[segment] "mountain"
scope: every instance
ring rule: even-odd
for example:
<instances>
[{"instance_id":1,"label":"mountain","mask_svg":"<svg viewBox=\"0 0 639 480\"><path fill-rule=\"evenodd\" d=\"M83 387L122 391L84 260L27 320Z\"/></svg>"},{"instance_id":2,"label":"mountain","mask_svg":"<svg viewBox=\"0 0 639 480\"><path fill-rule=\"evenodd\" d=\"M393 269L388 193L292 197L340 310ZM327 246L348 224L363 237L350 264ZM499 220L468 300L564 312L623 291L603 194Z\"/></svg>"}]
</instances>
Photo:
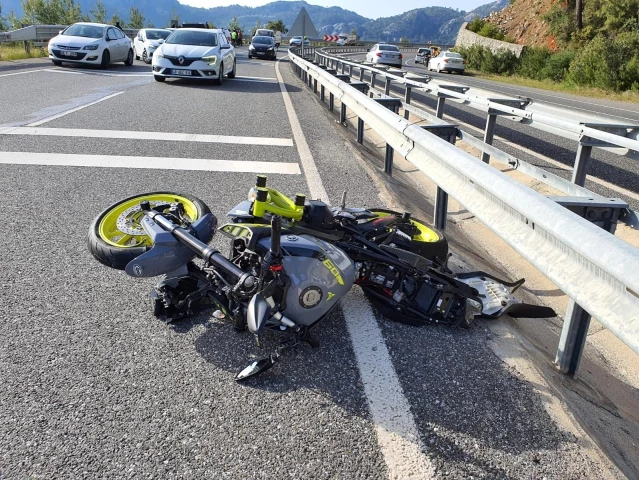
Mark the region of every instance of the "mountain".
<instances>
[{"instance_id":1,"label":"mountain","mask_svg":"<svg viewBox=\"0 0 639 480\"><path fill-rule=\"evenodd\" d=\"M479 7L471 12L460 11L445 7L429 7L412 10L396 16L373 20L339 7L323 7L310 4L303 1L276 1L260 7L248 7L237 5L204 9L181 4L176 0L103 0L109 17L116 13L126 21L131 7L135 5L143 14L148 22L156 26L168 26L173 11L183 22L212 22L217 26L227 26L233 17L237 17L239 24L245 30L251 30L258 21L264 24L271 20L282 19L287 27L291 26L303 5L306 8L320 35L346 33L356 30L363 40L399 41L401 37L406 37L412 42L454 43L460 25L477 15L484 17L493 11L500 10L508 4L508 0L498 0ZM21 0L0 0L4 17L12 10L19 16L22 15ZM74 0L82 6L83 12L87 13L95 6L95 0Z\"/></svg>"}]
</instances>

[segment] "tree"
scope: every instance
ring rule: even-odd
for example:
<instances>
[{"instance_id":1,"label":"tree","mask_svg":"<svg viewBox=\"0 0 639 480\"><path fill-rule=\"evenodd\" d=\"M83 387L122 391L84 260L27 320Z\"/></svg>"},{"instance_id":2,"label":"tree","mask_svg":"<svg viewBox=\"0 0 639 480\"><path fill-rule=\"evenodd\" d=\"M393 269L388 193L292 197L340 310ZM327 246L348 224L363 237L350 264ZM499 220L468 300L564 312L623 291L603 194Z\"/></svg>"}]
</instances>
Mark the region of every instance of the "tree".
<instances>
[{"instance_id":1,"label":"tree","mask_svg":"<svg viewBox=\"0 0 639 480\"><path fill-rule=\"evenodd\" d=\"M116 11L113 15L109 23L113 25L118 25L122 26L123 22L116 10Z\"/></svg>"},{"instance_id":2,"label":"tree","mask_svg":"<svg viewBox=\"0 0 639 480\"><path fill-rule=\"evenodd\" d=\"M404 36L400 38L400 43L403 44L408 44L410 43L409 39L405 36Z\"/></svg>"},{"instance_id":3,"label":"tree","mask_svg":"<svg viewBox=\"0 0 639 480\"><path fill-rule=\"evenodd\" d=\"M257 29L259 29L263 28L263 26L260 20L257 20L257 21L252 30L252 36L254 36Z\"/></svg>"},{"instance_id":4,"label":"tree","mask_svg":"<svg viewBox=\"0 0 639 480\"><path fill-rule=\"evenodd\" d=\"M93 18L93 22L106 24L108 16L106 8L102 0L97 0L94 8L90 8L89 11Z\"/></svg>"},{"instance_id":5,"label":"tree","mask_svg":"<svg viewBox=\"0 0 639 480\"><path fill-rule=\"evenodd\" d=\"M215 25L215 24L212 20L210 23L209 21L210 28L218 28Z\"/></svg>"},{"instance_id":6,"label":"tree","mask_svg":"<svg viewBox=\"0 0 639 480\"><path fill-rule=\"evenodd\" d=\"M285 25L282 19L280 19L276 21L270 21L266 23L265 28L268 29L272 30L276 32L278 31L284 33L285 33L286 29Z\"/></svg>"},{"instance_id":7,"label":"tree","mask_svg":"<svg viewBox=\"0 0 639 480\"><path fill-rule=\"evenodd\" d=\"M21 0L24 17L21 23L38 24L71 24L80 20L82 16L81 6L75 4L74 0Z\"/></svg>"},{"instance_id":8,"label":"tree","mask_svg":"<svg viewBox=\"0 0 639 480\"><path fill-rule=\"evenodd\" d=\"M4 31L9 30L9 27L8 22L1 14L2 9L2 5L0 3L0 31Z\"/></svg>"},{"instance_id":9,"label":"tree","mask_svg":"<svg viewBox=\"0 0 639 480\"><path fill-rule=\"evenodd\" d=\"M153 23L149 20L147 20L147 23L145 28L154 28L154 27Z\"/></svg>"},{"instance_id":10,"label":"tree","mask_svg":"<svg viewBox=\"0 0 639 480\"><path fill-rule=\"evenodd\" d=\"M144 26L144 22L145 18L141 12L136 6L132 6L130 10L129 20L126 24L128 28L135 29L142 29Z\"/></svg>"},{"instance_id":11,"label":"tree","mask_svg":"<svg viewBox=\"0 0 639 480\"><path fill-rule=\"evenodd\" d=\"M229 30L233 31L234 30L239 30L240 28L239 22L237 17L235 15L229 22L228 26Z\"/></svg>"},{"instance_id":12,"label":"tree","mask_svg":"<svg viewBox=\"0 0 639 480\"><path fill-rule=\"evenodd\" d=\"M178 27L180 22L180 18L177 13L175 6L172 10L171 16L169 22L169 27L173 27L176 28Z\"/></svg>"}]
</instances>

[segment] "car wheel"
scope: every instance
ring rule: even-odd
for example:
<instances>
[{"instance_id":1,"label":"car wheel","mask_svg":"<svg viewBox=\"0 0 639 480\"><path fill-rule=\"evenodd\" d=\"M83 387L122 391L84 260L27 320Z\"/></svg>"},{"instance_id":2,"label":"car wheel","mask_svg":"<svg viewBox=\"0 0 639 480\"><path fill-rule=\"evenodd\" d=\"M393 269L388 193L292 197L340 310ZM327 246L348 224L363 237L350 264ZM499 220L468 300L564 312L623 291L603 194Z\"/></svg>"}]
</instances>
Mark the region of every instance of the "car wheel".
<instances>
[{"instance_id":1,"label":"car wheel","mask_svg":"<svg viewBox=\"0 0 639 480\"><path fill-rule=\"evenodd\" d=\"M252 57L249 53L248 55L248 59L251 59Z\"/></svg>"},{"instance_id":2,"label":"car wheel","mask_svg":"<svg viewBox=\"0 0 639 480\"><path fill-rule=\"evenodd\" d=\"M127 58L124 63L127 66L132 66L134 61L134 56L132 48L131 50L130 48L128 53Z\"/></svg>"},{"instance_id":3,"label":"car wheel","mask_svg":"<svg viewBox=\"0 0 639 480\"><path fill-rule=\"evenodd\" d=\"M236 77L236 61L234 58L233 68L231 72L229 72L228 77L232 79Z\"/></svg>"},{"instance_id":4,"label":"car wheel","mask_svg":"<svg viewBox=\"0 0 639 480\"><path fill-rule=\"evenodd\" d=\"M440 65L438 64L436 68L436 72L439 73L441 73Z\"/></svg>"},{"instance_id":5,"label":"car wheel","mask_svg":"<svg viewBox=\"0 0 639 480\"><path fill-rule=\"evenodd\" d=\"M151 59L148 56L146 49L145 49L142 54L142 60L147 64L151 63Z\"/></svg>"},{"instance_id":6,"label":"car wheel","mask_svg":"<svg viewBox=\"0 0 639 480\"><path fill-rule=\"evenodd\" d=\"M110 63L110 54L108 50L104 50L101 61L100 66L101 69L107 69Z\"/></svg>"},{"instance_id":7,"label":"car wheel","mask_svg":"<svg viewBox=\"0 0 639 480\"><path fill-rule=\"evenodd\" d=\"M213 83L216 85L221 85L223 84L224 70L224 66L223 61L221 64L220 62L220 67L219 74L218 78L214 79Z\"/></svg>"},{"instance_id":8,"label":"car wheel","mask_svg":"<svg viewBox=\"0 0 639 480\"><path fill-rule=\"evenodd\" d=\"M154 75L154 77L155 81L160 82L165 82L166 78L162 76L156 75Z\"/></svg>"},{"instance_id":9,"label":"car wheel","mask_svg":"<svg viewBox=\"0 0 639 480\"><path fill-rule=\"evenodd\" d=\"M62 64L62 62L57 60L52 60L52 63L56 66L61 66Z\"/></svg>"},{"instance_id":10,"label":"car wheel","mask_svg":"<svg viewBox=\"0 0 639 480\"><path fill-rule=\"evenodd\" d=\"M140 58L140 57L137 52L137 48L136 50L134 46L134 48L135 60L139 60Z\"/></svg>"}]
</instances>

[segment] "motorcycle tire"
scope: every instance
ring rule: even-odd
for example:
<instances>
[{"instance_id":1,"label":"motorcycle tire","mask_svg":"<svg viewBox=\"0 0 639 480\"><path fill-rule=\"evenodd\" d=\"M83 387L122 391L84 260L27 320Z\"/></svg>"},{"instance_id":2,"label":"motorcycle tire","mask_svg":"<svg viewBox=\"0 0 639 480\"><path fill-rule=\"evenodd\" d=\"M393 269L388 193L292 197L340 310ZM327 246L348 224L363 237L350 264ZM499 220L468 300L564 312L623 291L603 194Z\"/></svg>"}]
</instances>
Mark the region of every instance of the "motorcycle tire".
<instances>
[{"instance_id":1,"label":"motorcycle tire","mask_svg":"<svg viewBox=\"0 0 639 480\"><path fill-rule=\"evenodd\" d=\"M120 230L126 218L129 228L141 230L139 222L142 213L139 207L140 202L146 200L152 204L181 202L184 206L186 215L192 222L211 212L209 208L202 200L194 196L180 193L168 192L151 192L130 197L113 204L98 215L93 221L89 229L87 242L89 251L98 261L104 265L115 269L124 270L129 262L152 247L151 239L144 232L140 234L134 234ZM216 231L212 229L201 241L208 243Z\"/></svg>"},{"instance_id":2,"label":"motorcycle tire","mask_svg":"<svg viewBox=\"0 0 639 480\"><path fill-rule=\"evenodd\" d=\"M396 246L400 248L416 254L436 263L446 262L449 250L447 241L443 233L431 225L423 221L411 217L410 222L420 230L419 234L413 236L410 242L401 243L399 241ZM378 214L378 218L391 215L396 216L401 216L402 214L395 211L379 208L369 209L373 213Z\"/></svg>"}]
</instances>

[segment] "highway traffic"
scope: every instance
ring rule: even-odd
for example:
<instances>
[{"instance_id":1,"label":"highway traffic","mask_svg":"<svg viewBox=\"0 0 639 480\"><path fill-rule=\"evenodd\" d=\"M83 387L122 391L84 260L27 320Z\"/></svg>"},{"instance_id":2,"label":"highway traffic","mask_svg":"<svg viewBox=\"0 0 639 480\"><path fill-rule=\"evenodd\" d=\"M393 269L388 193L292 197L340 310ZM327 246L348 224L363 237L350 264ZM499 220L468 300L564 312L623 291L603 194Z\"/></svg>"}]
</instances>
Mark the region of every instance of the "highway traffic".
<instances>
[{"instance_id":1,"label":"highway traffic","mask_svg":"<svg viewBox=\"0 0 639 480\"><path fill-rule=\"evenodd\" d=\"M346 189L349 205L385 206L385 191L332 117L292 71L281 48L276 62L249 58L246 47L237 48L237 76L216 87L205 81L173 79L155 83L150 66L136 60L132 66L114 65L105 70L53 65L47 59L0 65L0 197L5 212L0 227L3 275L0 299L0 478L152 477L205 478L398 478L538 478L555 479L616 478L618 472L577 425L559 413L561 408L543 383L537 385L494 353L494 336L486 323L469 330L440 327L416 328L382 319L356 289L314 332L319 348L304 346L292 351L270 371L242 385L232 379L256 350L254 339L207 313L173 324L162 323L152 315L148 292L155 279L133 279L98 264L87 251L86 236L90 221L105 207L133 194L165 190L188 193L203 199L222 223L228 210L245 198L258 173L268 174L269 182L292 196L300 191L337 205ZM597 155L591 172L636 192L636 176L629 160ZM574 158L574 147L548 140L541 153L568 165ZM511 124L500 125L496 134L537 147L537 138ZM463 121L483 129L482 120L452 103L446 111L460 111ZM226 253L229 245L218 235L212 243Z\"/></svg>"}]
</instances>

